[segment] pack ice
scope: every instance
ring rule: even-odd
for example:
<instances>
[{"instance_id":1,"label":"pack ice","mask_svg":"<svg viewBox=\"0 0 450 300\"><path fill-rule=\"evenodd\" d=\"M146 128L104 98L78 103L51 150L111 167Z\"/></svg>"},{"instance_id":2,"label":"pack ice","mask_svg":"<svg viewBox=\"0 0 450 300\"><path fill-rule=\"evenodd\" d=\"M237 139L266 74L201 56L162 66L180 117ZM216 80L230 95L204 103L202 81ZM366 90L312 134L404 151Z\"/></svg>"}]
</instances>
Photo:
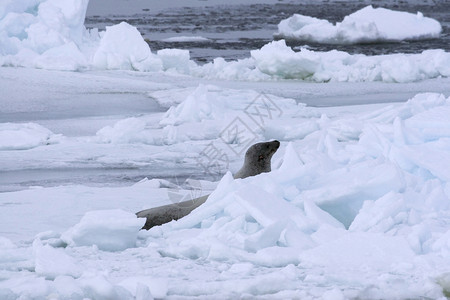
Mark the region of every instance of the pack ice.
<instances>
[{"instance_id":1,"label":"pack ice","mask_svg":"<svg viewBox=\"0 0 450 300\"><path fill-rule=\"evenodd\" d=\"M410 82L439 77L449 77L450 54L442 50L431 50L416 54L398 54L378 56L353 55L340 51L318 52L303 49L299 52L295 52L282 41L272 42L252 52L250 58L227 62L222 58L216 58L213 62L203 65L199 65L190 59L189 50L171 49L163 49L153 53L136 28L124 22L106 28L105 32L100 32L96 29L88 30L83 26L88 0L57 1L53 0L17 1L7 0L0 15L0 65L60 70L131 70L151 72L166 72L190 75L208 79L239 80L259 81L264 80L295 79L319 82L338 81L361 81ZM353 42L387 40L399 40L438 37L442 27L437 21L424 17L419 13L415 15L369 6L346 17L343 22L335 26L325 21L297 15L281 22L279 28L283 36L291 37L297 33L312 28L307 35L312 40L323 41ZM403 22L402 26L393 26L392 22Z\"/></svg>"},{"instance_id":2,"label":"pack ice","mask_svg":"<svg viewBox=\"0 0 450 300\"><path fill-rule=\"evenodd\" d=\"M2 203L13 197L21 206L8 208L8 223L18 226L23 221L14 209L32 209L41 211L34 223L43 229L54 223L53 230L40 232L31 244L17 244L6 238L1 238L0 263L5 280L0 283L0 295L5 298L57 295L64 298L135 299L194 297L207 298L211 297L228 298L237 295L259 296L270 295L274 298L333 299L374 298L443 298L449 287L448 271L450 199L448 162L450 142L450 99L440 94L427 93L418 95L406 102L363 113L329 116L314 109L286 101L283 107L292 111L267 126L272 137L284 141L271 173L235 180L229 172L222 178L206 203L184 218L144 232L138 232L144 220L136 219L133 212L120 209L89 211L83 216L83 209L73 203L85 203L86 207L127 206L133 202L148 203L148 197L165 198L170 190L158 181L144 181L126 188L105 188L69 187L43 188L0 194ZM170 126L195 128L222 124L220 116L209 115L209 123L205 123L182 101L171 112L160 118ZM205 101L199 94L218 93L220 88L200 85L184 101ZM302 138L285 136L292 128L293 119L310 129L298 133ZM221 91L222 99L218 99L223 111L233 114L232 101L226 107L227 92ZM125 139L120 143L143 143L139 141ZM46 202L53 206L52 210L41 208ZM135 135L131 129L122 134ZM30 202L30 196L41 201ZM67 229L68 221L75 225ZM187 277L192 285L184 284Z\"/></svg>"}]
</instances>

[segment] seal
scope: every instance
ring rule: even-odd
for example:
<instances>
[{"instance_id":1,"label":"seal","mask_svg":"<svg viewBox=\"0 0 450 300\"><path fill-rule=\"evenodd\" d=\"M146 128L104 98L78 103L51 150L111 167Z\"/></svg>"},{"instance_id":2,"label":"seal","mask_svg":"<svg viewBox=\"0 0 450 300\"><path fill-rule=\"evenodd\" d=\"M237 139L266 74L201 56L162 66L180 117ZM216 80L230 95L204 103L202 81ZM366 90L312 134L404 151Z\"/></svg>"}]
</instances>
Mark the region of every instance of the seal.
<instances>
[{"instance_id":1,"label":"seal","mask_svg":"<svg viewBox=\"0 0 450 300\"><path fill-rule=\"evenodd\" d=\"M269 142L258 143L251 146L247 151L245 155L244 163L242 167L233 177L236 179L240 178L244 178L257 175L261 173L270 172L271 170L271 159L273 155L278 149L280 145L280 142L276 140Z\"/></svg>"},{"instance_id":2,"label":"seal","mask_svg":"<svg viewBox=\"0 0 450 300\"><path fill-rule=\"evenodd\" d=\"M137 217L142 218L147 218L146 222L142 229L146 229L147 230L155 226L158 226L169 222L173 220L177 220L187 215L206 201L209 195L207 195L194 199L174 204L170 204L141 211L136 213ZM278 149L280 145L280 141L274 140L274 141L258 143L251 146L246 152L243 166L233 177L236 179L241 179L252 176L271 171L271 159L273 155Z\"/></svg>"}]
</instances>

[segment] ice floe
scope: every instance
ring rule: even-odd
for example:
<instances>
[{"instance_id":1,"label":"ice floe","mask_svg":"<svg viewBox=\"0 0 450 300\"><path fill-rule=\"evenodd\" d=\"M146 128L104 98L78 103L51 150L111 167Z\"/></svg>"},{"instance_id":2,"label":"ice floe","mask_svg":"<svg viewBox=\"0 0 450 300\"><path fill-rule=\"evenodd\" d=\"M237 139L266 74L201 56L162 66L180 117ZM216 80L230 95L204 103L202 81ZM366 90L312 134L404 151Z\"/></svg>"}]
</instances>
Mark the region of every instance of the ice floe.
<instances>
[{"instance_id":1,"label":"ice floe","mask_svg":"<svg viewBox=\"0 0 450 300\"><path fill-rule=\"evenodd\" d=\"M345 17L342 22L337 22L335 25L326 20L316 18L299 14L295 14L287 19L281 21L278 26L278 31L275 35L283 38L301 40L307 42L330 44L349 44L364 43L387 42L397 42L407 40L416 40L423 39L438 38L443 28L438 21L428 17L424 17L422 13L412 14L407 12L395 11L383 8L374 8L370 5Z\"/></svg>"}]
</instances>

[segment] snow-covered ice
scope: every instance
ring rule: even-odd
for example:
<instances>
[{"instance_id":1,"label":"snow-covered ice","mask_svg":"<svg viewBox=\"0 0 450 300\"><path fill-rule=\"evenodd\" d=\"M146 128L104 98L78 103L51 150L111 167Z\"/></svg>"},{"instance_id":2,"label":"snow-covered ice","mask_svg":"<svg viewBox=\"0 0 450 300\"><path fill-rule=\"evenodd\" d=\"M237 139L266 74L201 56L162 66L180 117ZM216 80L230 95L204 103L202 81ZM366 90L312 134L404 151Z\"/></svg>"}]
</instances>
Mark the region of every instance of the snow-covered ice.
<instances>
[{"instance_id":1,"label":"snow-covered ice","mask_svg":"<svg viewBox=\"0 0 450 300\"><path fill-rule=\"evenodd\" d=\"M0 193L0 299L211 299L250 298L299 299L444 299L450 292L450 268L447 260L450 252L450 149L450 53L437 49L409 55L401 54L377 56L351 55L344 52L294 51L279 40L252 51L250 58L228 62L221 58L203 66L191 61L187 50L165 49L153 53L134 27L124 22L107 28L105 32L86 31L83 22L87 1L32 0L28 1L6 1L0 12L0 86L2 90L0 113L0 184L8 186L21 176L33 177L26 185ZM210 193L208 201L186 217L146 231L139 230L145 220L134 217L136 211ZM231 173L240 167L248 143L277 139L282 145L272 160L272 172L234 181ZM148 179L141 173L126 183L110 182L110 176L92 187L90 173L101 177L117 169L158 175ZM226 155L214 164L204 160L211 151ZM192 173L203 174L207 181L188 178ZM73 179L78 172L85 180ZM181 182L165 180L171 176Z\"/></svg>"},{"instance_id":2,"label":"snow-covered ice","mask_svg":"<svg viewBox=\"0 0 450 300\"><path fill-rule=\"evenodd\" d=\"M349 44L364 43L387 42L400 42L398 41L438 38L442 30L440 23L432 18L424 17L422 13L413 14L405 12L391 10L383 8L374 8L370 5L345 17L342 22L338 22L334 25L326 20L316 18L299 14L295 14L287 19L281 21L278 26L278 31L275 35L280 37L318 43L333 44Z\"/></svg>"}]
</instances>

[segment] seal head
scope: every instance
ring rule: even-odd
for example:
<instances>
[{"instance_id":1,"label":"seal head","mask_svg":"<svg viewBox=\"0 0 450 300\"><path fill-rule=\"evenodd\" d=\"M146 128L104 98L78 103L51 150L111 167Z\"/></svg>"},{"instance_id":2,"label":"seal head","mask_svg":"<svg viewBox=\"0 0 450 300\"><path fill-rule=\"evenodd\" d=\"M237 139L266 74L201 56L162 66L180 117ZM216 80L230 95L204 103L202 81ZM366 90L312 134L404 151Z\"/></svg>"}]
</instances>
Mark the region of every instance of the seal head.
<instances>
[{"instance_id":1,"label":"seal head","mask_svg":"<svg viewBox=\"0 0 450 300\"><path fill-rule=\"evenodd\" d=\"M280 145L280 141L275 140L274 141L258 143L251 146L246 152L245 157L244 163L242 167L234 176L235 179L240 178L244 178L257 175L261 173L270 172L271 170L271 159L273 155L278 149Z\"/></svg>"}]
</instances>

